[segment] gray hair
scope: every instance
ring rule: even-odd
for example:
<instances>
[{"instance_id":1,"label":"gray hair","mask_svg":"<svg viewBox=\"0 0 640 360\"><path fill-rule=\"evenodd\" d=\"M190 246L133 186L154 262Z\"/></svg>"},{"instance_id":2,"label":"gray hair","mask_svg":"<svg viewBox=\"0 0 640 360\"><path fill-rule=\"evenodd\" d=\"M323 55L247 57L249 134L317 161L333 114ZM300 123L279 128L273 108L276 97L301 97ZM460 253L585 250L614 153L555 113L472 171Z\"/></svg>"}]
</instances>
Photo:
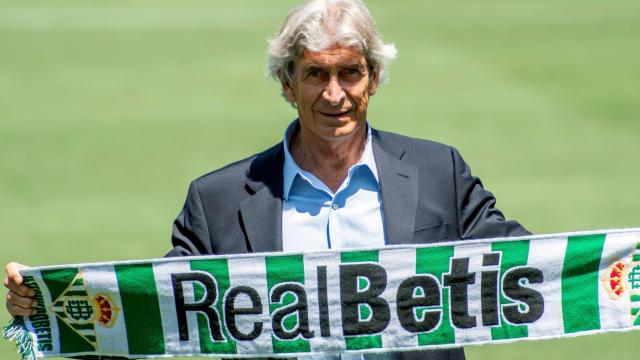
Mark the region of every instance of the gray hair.
<instances>
[{"instance_id":1,"label":"gray hair","mask_svg":"<svg viewBox=\"0 0 640 360\"><path fill-rule=\"evenodd\" d=\"M360 0L306 0L303 4L293 9L289 14L277 35L269 41L267 74L275 79L288 83L293 83L295 79L295 62L301 57L305 50L316 51L322 51L336 44L354 49L361 52L365 57L371 73L379 72L380 83L386 80L388 64L395 58L397 51L393 44L385 44L378 33L374 21L364 3Z\"/></svg>"}]
</instances>

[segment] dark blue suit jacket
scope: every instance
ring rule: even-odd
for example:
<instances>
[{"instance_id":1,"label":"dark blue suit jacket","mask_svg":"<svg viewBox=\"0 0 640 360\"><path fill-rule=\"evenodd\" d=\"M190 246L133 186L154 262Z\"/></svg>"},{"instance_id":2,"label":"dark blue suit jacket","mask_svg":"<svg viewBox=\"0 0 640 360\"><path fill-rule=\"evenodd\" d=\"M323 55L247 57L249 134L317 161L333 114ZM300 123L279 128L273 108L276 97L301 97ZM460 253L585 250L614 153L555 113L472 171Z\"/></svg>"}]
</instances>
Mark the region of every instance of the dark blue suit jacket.
<instances>
[{"instance_id":1,"label":"dark blue suit jacket","mask_svg":"<svg viewBox=\"0 0 640 360\"><path fill-rule=\"evenodd\" d=\"M469 168L455 148L430 141L415 139L387 132L372 130L372 142L381 188L385 235L388 244L422 244L456 240L529 235L528 231L515 221L507 221L499 210L494 207L495 199L491 193L484 189L479 179L472 176ZM200 177L191 183L185 205L174 223L172 238L173 248L167 256L181 256L282 251L283 164L284 160L283 144L280 143L263 152ZM464 351L460 349L420 352L414 351L395 354L398 359L464 359Z\"/></svg>"}]
</instances>

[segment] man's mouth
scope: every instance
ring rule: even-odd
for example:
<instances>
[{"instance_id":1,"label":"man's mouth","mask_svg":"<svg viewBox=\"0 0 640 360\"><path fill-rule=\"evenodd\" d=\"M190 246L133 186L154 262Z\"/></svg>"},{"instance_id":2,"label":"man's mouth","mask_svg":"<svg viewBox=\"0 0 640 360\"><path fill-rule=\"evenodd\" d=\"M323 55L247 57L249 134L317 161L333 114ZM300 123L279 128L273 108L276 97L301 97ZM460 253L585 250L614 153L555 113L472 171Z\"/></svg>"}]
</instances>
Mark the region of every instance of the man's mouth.
<instances>
[{"instance_id":1,"label":"man's mouth","mask_svg":"<svg viewBox=\"0 0 640 360\"><path fill-rule=\"evenodd\" d=\"M345 111L339 112L326 112L320 111L320 113L326 116L333 117L339 117L347 114L351 111L349 110Z\"/></svg>"}]
</instances>

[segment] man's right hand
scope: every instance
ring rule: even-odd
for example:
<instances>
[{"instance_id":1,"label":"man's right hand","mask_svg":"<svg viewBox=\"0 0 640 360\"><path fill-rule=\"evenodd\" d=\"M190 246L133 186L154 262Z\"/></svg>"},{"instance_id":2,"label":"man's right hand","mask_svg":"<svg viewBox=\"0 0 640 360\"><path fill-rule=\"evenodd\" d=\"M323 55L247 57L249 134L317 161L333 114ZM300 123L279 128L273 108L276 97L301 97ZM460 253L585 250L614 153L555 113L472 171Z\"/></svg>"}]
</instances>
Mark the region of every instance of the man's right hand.
<instances>
[{"instance_id":1,"label":"man's right hand","mask_svg":"<svg viewBox=\"0 0 640 360\"><path fill-rule=\"evenodd\" d=\"M6 307L9 313L13 316L31 316L35 314L37 303L34 297L35 295L35 291L29 287L23 284L23 279L19 272L20 269L28 268L27 266L13 262L6 264L5 269L7 276L4 280L3 284L9 291L6 298Z\"/></svg>"}]
</instances>

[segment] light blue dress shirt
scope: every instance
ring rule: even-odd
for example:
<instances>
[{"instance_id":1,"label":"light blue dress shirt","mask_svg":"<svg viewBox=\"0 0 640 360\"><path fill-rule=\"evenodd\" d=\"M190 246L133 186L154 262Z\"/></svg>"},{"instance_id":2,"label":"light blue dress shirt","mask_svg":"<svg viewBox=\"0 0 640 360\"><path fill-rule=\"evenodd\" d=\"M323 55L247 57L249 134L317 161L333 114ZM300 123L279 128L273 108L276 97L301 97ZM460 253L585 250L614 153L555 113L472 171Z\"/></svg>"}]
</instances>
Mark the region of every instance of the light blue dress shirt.
<instances>
[{"instance_id":1,"label":"light blue dress shirt","mask_svg":"<svg viewBox=\"0 0 640 360\"><path fill-rule=\"evenodd\" d=\"M295 162L289 151L289 141L298 129L298 122L294 121L285 132L284 147L285 153L284 166L283 213L282 219L283 251L288 252L310 251L332 249L374 247L384 246L385 241L380 189L377 170L371 143L371 129L367 126L367 138L361 160L348 170L348 176L335 193L314 175L301 169Z\"/></svg>"},{"instance_id":2,"label":"light blue dress shirt","mask_svg":"<svg viewBox=\"0 0 640 360\"><path fill-rule=\"evenodd\" d=\"M298 121L294 121L285 132L284 141L285 158L284 162L283 207L282 219L283 251L288 252L316 251L330 249L376 247L385 246L382 204L378 174L371 142L371 129L367 124L367 137L361 160L348 170L348 176L335 193L314 175L301 169L296 163L289 150L289 143L299 126ZM300 356L298 360L390 360L396 357L391 353L353 354Z\"/></svg>"}]
</instances>

